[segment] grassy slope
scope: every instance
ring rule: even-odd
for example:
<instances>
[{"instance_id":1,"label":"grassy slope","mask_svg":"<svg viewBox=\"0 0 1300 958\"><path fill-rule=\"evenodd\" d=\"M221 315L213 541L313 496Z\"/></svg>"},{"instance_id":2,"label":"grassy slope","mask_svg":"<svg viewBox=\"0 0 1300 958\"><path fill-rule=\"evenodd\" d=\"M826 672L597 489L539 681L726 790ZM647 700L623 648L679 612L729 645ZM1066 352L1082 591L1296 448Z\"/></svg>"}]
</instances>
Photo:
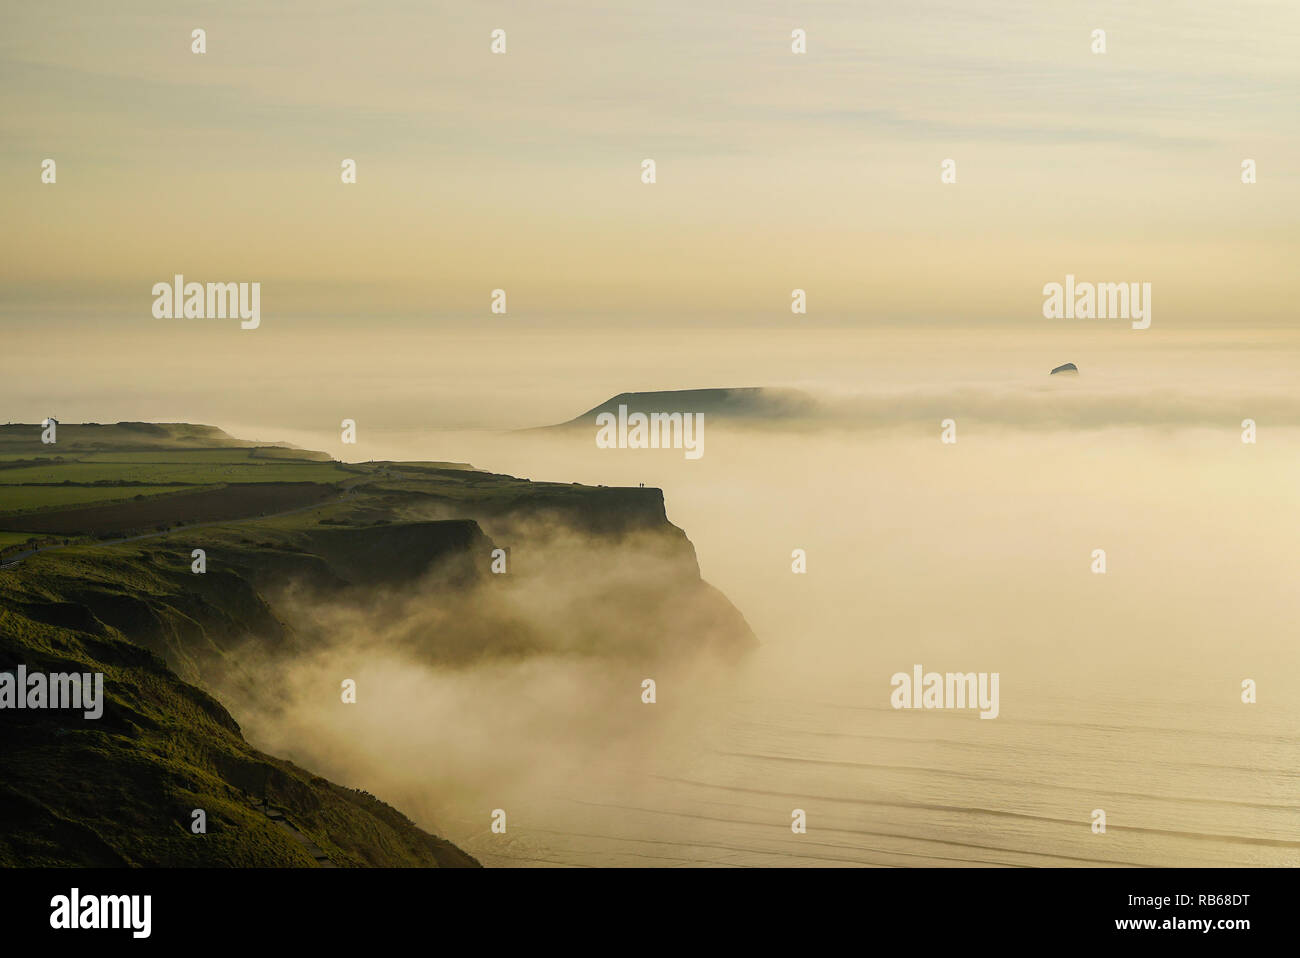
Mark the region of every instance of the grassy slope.
<instances>
[{"instance_id":1,"label":"grassy slope","mask_svg":"<svg viewBox=\"0 0 1300 958\"><path fill-rule=\"evenodd\" d=\"M0 711L0 752L4 757L0 791L0 865L136 865L315 866L301 843L254 804L264 797L338 865L413 866L471 866L478 863L451 844L424 832L374 796L336 785L250 747L223 706L164 664L164 653L197 680L197 659L221 656L221 642L248 628L274 628L275 618L246 583L227 571L202 578L190 575L188 549L173 556L170 536L155 548L82 545L39 555L0 574L0 668L105 673L106 714L95 722L57 710ZM228 481L230 469L255 470L261 482L312 477L335 483L353 476L318 453L250 446L203 426L60 426L58 448L64 463L41 463L42 479L139 481L162 469L185 482ZM51 458L30 427L0 427L0 447L9 458ZM140 487L69 487L53 489L87 490L92 498L137 495ZM247 542L240 527L214 531L209 541ZM198 807L207 813L207 834L191 834L191 812ZM50 487L14 486L0 504L17 504L17 495ZM27 479L19 468L3 470L0 482ZM27 534L12 534L1 545L27 540ZM277 544L294 555L290 542Z\"/></svg>"},{"instance_id":2,"label":"grassy slope","mask_svg":"<svg viewBox=\"0 0 1300 958\"><path fill-rule=\"evenodd\" d=\"M295 641L262 596L275 582L296 579L327 588L407 581L440 560L449 589L481 573L492 545L479 526L510 532L515 524L550 517L616 542L622 535L650 532L680 576L673 598L706 591L705 614L742 643L749 630L728 602L699 579L693 549L681 531L667 523L659 490L597 488L530 481L476 471L460 463L292 463L295 467L336 469L328 500L303 511L172 531L135 542L99 546L85 539L0 570L0 668L104 671L111 702L99 723L56 712L0 712L0 748L7 772L0 780L0 821L12 823L0 831L0 863L311 865L300 844L251 805L262 793L337 864L413 865L473 864L461 851L421 831L390 807L252 749L222 706L197 686L240 677L226 655L233 644L252 635L273 647ZM196 453L196 427L156 427L156 448L117 452L93 429L96 452L68 452L69 467L81 456L149 476L145 462L181 465L197 483L212 479L213 472L268 451L241 446L222 433L207 436L216 447ZM464 622L469 642L505 640L497 622ZM662 588L644 597L647 621L659 621L666 596ZM209 834L195 837L187 828L193 807L208 811ZM208 550L210 571L198 577L188 569L194 546ZM699 632L699 619L677 622L667 630L688 637ZM129 428L124 437L137 444L142 430ZM59 426L60 444L77 428Z\"/></svg>"},{"instance_id":3,"label":"grassy slope","mask_svg":"<svg viewBox=\"0 0 1300 958\"><path fill-rule=\"evenodd\" d=\"M121 486L70 486L32 485L7 486L0 482L0 527L4 526L4 518L22 513L60 507L67 507L91 503L116 502L139 497L150 497L195 490L194 486L168 485Z\"/></svg>"},{"instance_id":4,"label":"grassy slope","mask_svg":"<svg viewBox=\"0 0 1300 958\"><path fill-rule=\"evenodd\" d=\"M342 485L364 473L366 469L335 462L325 453L241 442L212 427L177 424L122 424L97 426L59 425L56 444L42 444L39 425L0 425L0 559L20 551L32 537L124 537L191 522L256 516L308 504L322 497L305 488L295 496L285 486L285 495L267 494L265 484L314 483L320 489Z\"/></svg>"},{"instance_id":5,"label":"grassy slope","mask_svg":"<svg viewBox=\"0 0 1300 958\"><path fill-rule=\"evenodd\" d=\"M337 464L261 459L240 461L170 462L159 459L166 453L138 453L129 461L104 462L96 461L70 461L52 465L30 466L13 466L0 471L0 486L15 485L115 483L183 484L188 483L208 484L219 482L293 482L298 481L335 482L348 477L349 472Z\"/></svg>"},{"instance_id":6,"label":"grassy slope","mask_svg":"<svg viewBox=\"0 0 1300 958\"><path fill-rule=\"evenodd\" d=\"M213 427L178 424L121 423L110 425L59 425L56 444L42 444L40 425L0 425L0 532L28 531L30 523L19 528L6 527L5 517L35 511L71 507L81 504L156 497L218 485L291 482L340 483L356 475L359 470L333 461L326 453L243 442Z\"/></svg>"},{"instance_id":7,"label":"grassy slope","mask_svg":"<svg viewBox=\"0 0 1300 958\"><path fill-rule=\"evenodd\" d=\"M368 795L337 786L248 746L226 709L201 690L180 680L158 657L72 605L53 603L29 582L7 582L0 611L0 668L104 673L106 703L103 718L91 722L76 712L33 710L0 712L0 750L4 755L4 775L0 783L0 861L2 865L139 865L314 866L300 843L253 806L264 796L339 865L425 866L477 864L451 844L421 831L397 812ZM190 832L191 811L198 807L207 812L208 834ZM21 611L25 603L50 619L65 617L64 624L38 621Z\"/></svg>"},{"instance_id":8,"label":"grassy slope","mask_svg":"<svg viewBox=\"0 0 1300 958\"><path fill-rule=\"evenodd\" d=\"M55 444L45 444L41 441L42 427L36 424L0 424L0 453L18 452L45 455L98 450L128 451L138 449L169 449L173 450L220 447L254 447L260 443L235 439L216 427L183 423L156 424L127 422L112 424L60 424L57 428Z\"/></svg>"}]
</instances>

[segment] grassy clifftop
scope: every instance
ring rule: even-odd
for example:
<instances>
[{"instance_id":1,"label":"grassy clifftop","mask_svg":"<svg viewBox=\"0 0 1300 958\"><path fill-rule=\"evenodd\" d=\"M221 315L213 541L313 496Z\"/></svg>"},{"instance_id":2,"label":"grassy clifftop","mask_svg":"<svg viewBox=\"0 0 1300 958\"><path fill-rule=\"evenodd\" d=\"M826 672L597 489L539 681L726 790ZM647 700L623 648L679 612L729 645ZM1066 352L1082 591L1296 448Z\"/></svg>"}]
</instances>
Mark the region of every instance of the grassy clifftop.
<instances>
[{"instance_id":1,"label":"grassy clifftop","mask_svg":"<svg viewBox=\"0 0 1300 958\"><path fill-rule=\"evenodd\" d=\"M693 546L666 518L661 491L532 482L451 463L342 463L235 442L204 427L124 428L175 448L62 448L76 427L59 426L60 457L0 467L0 549L8 547L0 574L0 671L103 672L107 702L101 720L53 710L0 710L0 820L0 864L135 865L475 865L473 859L365 792L339 786L251 746L213 690L237 688L260 700L275 695L275 667L249 666L249 661L285 664L316 641L348 641L293 621L293 608L328 601L367 609L370 623L386 620L391 609L436 603L437 628L409 628L396 638L426 661L459 665L487 656L560 655L686 656L707 648L733 653L750 647L755 639L735 607L700 579ZM109 498L87 505L61 501L60 490L105 489ZM165 477L178 487L158 494L138 484ZM189 830L195 808L207 814L207 834ZM191 566L195 548L203 550L206 568L198 575ZM508 574L488 570L500 554L508 553ZM21 492L29 506L13 508Z\"/></svg>"}]
</instances>

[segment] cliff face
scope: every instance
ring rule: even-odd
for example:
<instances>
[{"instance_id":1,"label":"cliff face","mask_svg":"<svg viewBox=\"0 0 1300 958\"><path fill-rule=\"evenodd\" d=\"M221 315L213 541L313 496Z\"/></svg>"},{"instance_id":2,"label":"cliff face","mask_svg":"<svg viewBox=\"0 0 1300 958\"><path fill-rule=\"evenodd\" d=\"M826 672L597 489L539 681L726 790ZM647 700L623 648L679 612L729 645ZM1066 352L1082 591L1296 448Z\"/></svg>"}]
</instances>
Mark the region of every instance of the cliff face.
<instances>
[{"instance_id":1,"label":"cliff face","mask_svg":"<svg viewBox=\"0 0 1300 958\"><path fill-rule=\"evenodd\" d=\"M383 628L428 661L462 666L484 658L541 654L682 659L706 649L734 656L756 640L737 609L701 579L692 544L666 517L660 491L543 484L473 472L415 476L386 463L384 475L353 486L344 497L306 515L168 532L145 540L40 553L0 572L0 670L103 672L106 703L101 720L53 710L0 711L0 744L7 772L0 783L0 816L16 824L0 835L0 864L474 865L473 859L367 794L338 786L249 746L234 719L209 691L236 686L256 696L274 693L265 663L292 665L295 657L322 640L348 641L303 611L342 607ZM191 571L191 549L205 550L206 572ZM205 811L207 834L190 829L194 809Z\"/></svg>"},{"instance_id":2,"label":"cliff face","mask_svg":"<svg viewBox=\"0 0 1300 958\"><path fill-rule=\"evenodd\" d=\"M506 574L492 574L489 553L478 554L474 589L461 592L455 634L439 648L426 650L436 659L460 662L503 653L557 652L641 660L683 659L704 651L730 659L758 644L743 616L724 596L701 579L695 550L684 531L667 520L662 490L650 488L612 488L540 483L481 473L467 483L480 489L435 490L389 485L370 490L370 498L381 500L392 514L412 518L471 515L490 541L486 548L507 551Z\"/></svg>"}]
</instances>

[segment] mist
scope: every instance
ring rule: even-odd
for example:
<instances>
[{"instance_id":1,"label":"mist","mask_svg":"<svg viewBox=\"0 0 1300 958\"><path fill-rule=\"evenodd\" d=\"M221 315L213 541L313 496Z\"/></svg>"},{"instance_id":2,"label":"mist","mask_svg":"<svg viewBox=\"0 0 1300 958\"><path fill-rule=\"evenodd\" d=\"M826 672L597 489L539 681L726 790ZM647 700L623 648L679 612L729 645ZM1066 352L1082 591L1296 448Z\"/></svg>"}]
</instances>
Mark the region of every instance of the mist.
<instances>
[{"instance_id":1,"label":"mist","mask_svg":"<svg viewBox=\"0 0 1300 958\"><path fill-rule=\"evenodd\" d=\"M663 575L646 543L628 542L611 551L565 529L510 530L518 557L540 540L536 561L562 568L593 548L603 555L571 569L568 595L545 576L503 602L477 594L451 608L426 590L337 606L285 607L295 625L331 641L287 669L282 707L262 715L231 704L255 744L383 797L491 864L911 864L1107 862L1156 865L1296 862L1293 741L1300 662L1291 635L1300 562L1294 551L1296 430L1271 424L1256 444L1244 443L1234 398L1210 392L1190 407L1135 392L1125 404L1095 389L1091 410L1125 407L1134 421L1153 408L1152 424L1068 426L1028 411L1044 386L979 399L1001 416L957 416L957 443L942 444L936 410L850 426L843 417L756 427L710 422L704 458L686 461L680 450L599 450L586 432L447 433L438 456L528 478L663 488L669 519L690 536L704 577L739 607L761 644L740 658L699 665L687 635L654 660L575 640L652 614L618 599L626 581ZM926 670L999 673L1000 717L981 722L975 712L892 710L890 676L920 663ZM452 620L487 645L509 633L491 623L526 622L548 637L541 644L446 665L419 644ZM816 843L792 845L790 814L801 807L818 823ZM1088 814L1101 806L1112 816L1107 844L1089 843ZM361 692L355 711L337 704L340 677L356 677ZM487 831L494 808L508 811L507 836ZM641 679L657 679L657 704L641 703ZM1258 704L1240 702L1242 680L1259 683ZM806 552L807 573L791 572L794 549ZM1106 574L1093 572L1096 549L1105 550ZM827 410L857 401L823 394Z\"/></svg>"}]
</instances>

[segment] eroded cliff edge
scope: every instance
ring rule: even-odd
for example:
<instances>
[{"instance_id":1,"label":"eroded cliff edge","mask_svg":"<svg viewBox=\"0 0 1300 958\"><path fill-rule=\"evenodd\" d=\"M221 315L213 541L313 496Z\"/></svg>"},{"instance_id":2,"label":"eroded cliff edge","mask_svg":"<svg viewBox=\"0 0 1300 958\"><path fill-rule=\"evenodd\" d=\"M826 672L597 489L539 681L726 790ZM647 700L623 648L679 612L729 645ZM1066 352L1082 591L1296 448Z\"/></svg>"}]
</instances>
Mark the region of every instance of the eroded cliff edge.
<instances>
[{"instance_id":1,"label":"eroded cliff edge","mask_svg":"<svg viewBox=\"0 0 1300 958\"><path fill-rule=\"evenodd\" d=\"M304 610L342 607L434 663L466 668L478 659L542 654L678 662L703 654L734 658L756 643L740 612L700 577L694 550L684 532L667 521L660 491L541 483L443 465L376 463L339 486L323 505L291 515L173 530L140 541L82 545L38 554L0 572L0 670L104 672L106 703L102 720L51 710L0 713L0 736L7 773L0 785L0 861L6 864L399 865L473 865L475 860L366 793L334 784L251 747L213 692L237 687L252 697L274 694L271 663L286 662L321 640L322 620ZM208 833L195 836L190 828L194 809L204 809ZM191 556L202 548L206 569L198 575Z\"/></svg>"}]
</instances>

